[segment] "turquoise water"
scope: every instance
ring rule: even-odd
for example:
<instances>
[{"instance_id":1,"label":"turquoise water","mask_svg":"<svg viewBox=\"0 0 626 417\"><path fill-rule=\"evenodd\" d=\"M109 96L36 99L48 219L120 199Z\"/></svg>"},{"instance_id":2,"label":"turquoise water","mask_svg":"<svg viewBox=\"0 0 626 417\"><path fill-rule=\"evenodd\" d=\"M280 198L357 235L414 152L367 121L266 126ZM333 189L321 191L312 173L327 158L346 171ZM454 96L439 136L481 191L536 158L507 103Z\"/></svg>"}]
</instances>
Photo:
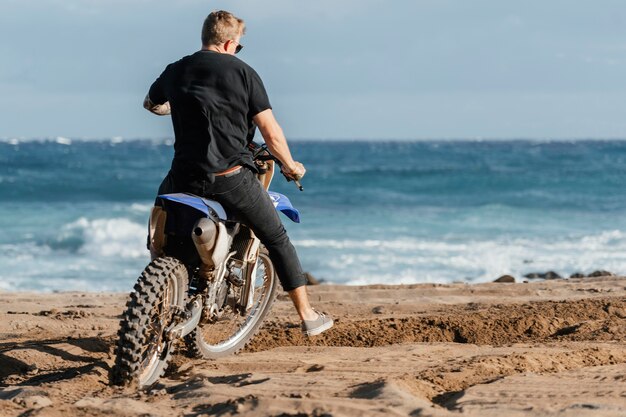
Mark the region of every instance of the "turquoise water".
<instances>
[{"instance_id":1,"label":"turquoise water","mask_svg":"<svg viewBox=\"0 0 626 417\"><path fill-rule=\"evenodd\" d=\"M485 282L504 274L519 276L528 272L554 270L563 275L603 269L626 274L626 141L462 141L366 142L294 141L291 145L293 154L307 166L308 172L303 181L304 193L276 176L272 188L287 195L301 212L302 224L294 224L283 217L307 271L330 282L355 284L437 282ZM168 169L172 155L171 142L153 140L130 140L74 141L61 138L41 141L4 140L0 147L0 290L128 290L149 259L145 246L147 217L158 185Z\"/></svg>"}]
</instances>

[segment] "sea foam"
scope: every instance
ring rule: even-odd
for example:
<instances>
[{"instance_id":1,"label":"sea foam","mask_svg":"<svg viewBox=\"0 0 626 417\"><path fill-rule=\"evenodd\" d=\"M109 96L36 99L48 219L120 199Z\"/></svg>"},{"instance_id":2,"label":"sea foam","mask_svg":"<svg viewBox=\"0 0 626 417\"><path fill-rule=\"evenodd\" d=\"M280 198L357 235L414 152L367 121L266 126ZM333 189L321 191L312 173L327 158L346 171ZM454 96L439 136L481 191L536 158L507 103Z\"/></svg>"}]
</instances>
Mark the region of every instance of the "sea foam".
<instances>
[{"instance_id":1,"label":"sea foam","mask_svg":"<svg viewBox=\"0 0 626 417\"><path fill-rule=\"evenodd\" d=\"M622 230L610 230L584 236L566 236L556 237L548 241L544 238L526 238L496 237L492 239L459 241L449 238L440 240L405 238L394 240L295 240L295 246L316 264L325 266L319 269L319 277L328 281L355 284L439 282L487 282L507 273L523 280L524 274L553 270L565 277L575 272L589 273L600 268L622 274L626 272L626 236Z\"/></svg>"},{"instance_id":2,"label":"sea foam","mask_svg":"<svg viewBox=\"0 0 626 417\"><path fill-rule=\"evenodd\" d=\"M63 227L61 234L60 241L76 241L77 245L73 250L82 255L105 257L141 258L145 256L146 235L147 231L146 226L135 223L125 218L105 219L97 219L91 220L83 217Z\"/></svg>"}]
</instances>

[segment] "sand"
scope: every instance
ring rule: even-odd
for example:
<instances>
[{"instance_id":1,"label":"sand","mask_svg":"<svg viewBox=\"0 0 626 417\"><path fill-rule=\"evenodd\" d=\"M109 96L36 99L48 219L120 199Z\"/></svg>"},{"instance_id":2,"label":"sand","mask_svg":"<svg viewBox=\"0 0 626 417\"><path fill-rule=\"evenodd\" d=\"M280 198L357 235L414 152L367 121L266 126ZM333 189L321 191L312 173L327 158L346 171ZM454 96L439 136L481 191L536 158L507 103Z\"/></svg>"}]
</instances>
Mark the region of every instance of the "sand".
<instances>
[{"instance_id":1,"label":"sand","mask_svg":"<svg viewBox=\"0 0 626 417\"><path fill-rule=\"evenodd\" d=\"M309 341L299 334L298 320L285 295L280 295L263 329L241 354L214 361L187 358L182 345L164 378L149 393L108 385L115 336L127 294L93 293L0 293L0 416L369 416L626 416L626 279L619 277L593 278L514 283L346 287L327 284L308 288L315 306L335 316L335 328Z\"/></svg>"}]
</instances>

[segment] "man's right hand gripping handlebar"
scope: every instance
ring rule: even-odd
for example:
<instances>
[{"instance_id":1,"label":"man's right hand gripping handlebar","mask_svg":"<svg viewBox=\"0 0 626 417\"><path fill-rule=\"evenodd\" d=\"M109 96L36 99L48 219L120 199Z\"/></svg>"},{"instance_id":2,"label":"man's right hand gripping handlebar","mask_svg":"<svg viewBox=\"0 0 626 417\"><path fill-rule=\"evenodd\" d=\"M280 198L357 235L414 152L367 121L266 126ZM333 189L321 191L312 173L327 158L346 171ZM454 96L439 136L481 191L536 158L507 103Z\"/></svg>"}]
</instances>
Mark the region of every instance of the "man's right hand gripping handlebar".
<instances>
[{"instance_id":1,"label":"man's right hand gripping handlebar","mask_svg":"<svg viewBox=\"0 0 626 417\"><path fill-rule=\"evenodd\" d=\"M294 160L294 165L290 168L284 165L281 166L281 170L282 174L286 177L287 181L294 181L300 191L303 191L303 188L299 181L306 174L306 170L303 164Z\"/></svg>"}]
</instances>

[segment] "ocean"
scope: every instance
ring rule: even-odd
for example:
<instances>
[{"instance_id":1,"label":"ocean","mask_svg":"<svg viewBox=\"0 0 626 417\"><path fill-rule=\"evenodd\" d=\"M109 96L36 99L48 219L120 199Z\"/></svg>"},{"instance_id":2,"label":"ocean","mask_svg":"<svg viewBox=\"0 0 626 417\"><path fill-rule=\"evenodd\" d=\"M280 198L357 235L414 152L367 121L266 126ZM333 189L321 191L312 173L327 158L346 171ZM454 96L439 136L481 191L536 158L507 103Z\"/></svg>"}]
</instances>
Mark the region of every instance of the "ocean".
<instances>
[{"instance_id":1,"label":"ocean","mask_svg":"<svg viewBox=\"0 0 626 417\"><path fill-rule=\"evenodd\" d=\"M291 141L292 154L307 166L303 193L277 175L271 189L287 195L302 215L300 225L282 217L307 272L328 283L371 284L486 282L508 273L520 279L524 274L552 270L566 277L575 272L589 273L599 269L626 274L626 141L330 141ZM147 220L157 187L168 170L173 152L171 140L76 140L59 138L40 140L0 140L0 291L129 291L149 259L146 247Z\"/></svg>"}]
</instances>

